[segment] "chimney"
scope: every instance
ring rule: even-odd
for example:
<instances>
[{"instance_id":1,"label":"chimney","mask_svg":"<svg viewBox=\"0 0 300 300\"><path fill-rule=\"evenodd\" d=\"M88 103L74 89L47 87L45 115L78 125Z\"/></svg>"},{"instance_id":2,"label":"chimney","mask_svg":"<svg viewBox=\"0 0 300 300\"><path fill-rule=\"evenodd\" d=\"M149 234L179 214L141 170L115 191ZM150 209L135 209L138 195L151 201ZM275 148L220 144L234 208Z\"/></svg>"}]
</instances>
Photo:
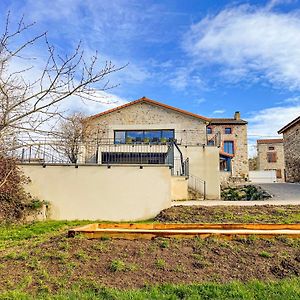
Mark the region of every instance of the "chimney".
<instances>
[{"instance_id":1,"label":"chimney","mask_svg":"<svg viewBox=\"0 0 300 300\"><path fill-rule=\"evenodd\" d=\"M238 111L236 111L234 115L234 119L236 120L240 120L241 119L240 112Z\"/></svg>"}]
</instances>

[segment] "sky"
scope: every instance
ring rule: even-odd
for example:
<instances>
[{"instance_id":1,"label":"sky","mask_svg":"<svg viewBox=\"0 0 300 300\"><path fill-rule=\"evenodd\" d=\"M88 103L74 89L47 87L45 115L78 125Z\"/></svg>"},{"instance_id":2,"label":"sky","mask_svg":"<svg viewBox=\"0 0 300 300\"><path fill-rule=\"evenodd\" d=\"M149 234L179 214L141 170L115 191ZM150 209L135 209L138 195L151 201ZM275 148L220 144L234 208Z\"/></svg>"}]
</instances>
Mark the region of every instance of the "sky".
<instances>
[{"instance_id":1,"label":"sky","mask_svg":"<svg viewBox=\"0 0 300 300\"><path fill-rule=\"evenodd\" d=\"M49 41L59 53L71 53L80 40L87 56L98 50L99 66L109 59L117 66L127 66L110 77L110 82L117 87L98 95L104 96L103 104L95 103L84 106L73 103L69 104L69 110L81 110L88 114L94 114L143 96L208 117L232 117L235 111L240 111L242 118L248 121L249 151L251 156L255 154L255 139L278 137L277 132L281 127L300 115L300 0L239 1L211 0L84 0L0 0L1 30L7 12L10 11L12 27L23 14L26 22L37 22L30 34L35 34L47 31ZM35 47L32 52L36 58L35 68L42 61L46 50L42 47Z\"/></svg>"}]
</instances>

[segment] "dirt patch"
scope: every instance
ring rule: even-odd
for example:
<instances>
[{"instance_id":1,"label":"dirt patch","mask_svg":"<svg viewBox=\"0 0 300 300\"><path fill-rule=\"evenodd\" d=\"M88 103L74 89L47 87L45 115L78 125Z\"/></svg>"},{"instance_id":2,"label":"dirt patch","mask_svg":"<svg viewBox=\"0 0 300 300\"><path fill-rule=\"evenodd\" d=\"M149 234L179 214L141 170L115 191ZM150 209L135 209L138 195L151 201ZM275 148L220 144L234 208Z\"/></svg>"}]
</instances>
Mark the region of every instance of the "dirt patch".
<instances>
[{"instance_id":1,"label":"dirt patch","mask_svg":"<svg viewBox=\"0 0 300 300\"><path fill-rule=\"evenodd\" d=\"M155 219L157 222L174 223L282 223L287 224L296 223L300 223L300 205L294 206L275 206L268 205L264 206L216 206L212 207L198 206L176 206L162 211Z\"/></svg>"},{"instance_id":2,"label":"dirt patch","mask_svg":"<svg viewBox=\"0 0 300 300\"><path fill-rule=\"evenodd\" d=\"M300 240L295 240L280 238L268 240L251 238L228 241L209 238L204 240L200 239L162 239L129 241L131 240L90 240L80 237L67 239L63 234L38 243L29 242L0 251L0 278L1 282L0 291L7 290L21 286L24 290L32 292L44 290L53 291L68 287L76 283L89 282L101 285L123 289L134 288L163 283L195 283L212 281L217 282L229 282L233 280L248 281L253 279L266 280L271 280L300 275L299 251Z\"/></svg>"}]
</instances>

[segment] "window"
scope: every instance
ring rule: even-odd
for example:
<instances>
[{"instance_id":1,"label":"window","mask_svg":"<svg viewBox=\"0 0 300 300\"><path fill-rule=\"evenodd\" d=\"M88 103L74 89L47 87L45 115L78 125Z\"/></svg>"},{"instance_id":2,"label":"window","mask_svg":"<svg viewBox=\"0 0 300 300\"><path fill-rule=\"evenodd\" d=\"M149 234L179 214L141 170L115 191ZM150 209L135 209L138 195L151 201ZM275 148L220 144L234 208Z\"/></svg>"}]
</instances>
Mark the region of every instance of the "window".
<instances>
[{"instance_id":1,"label":"window","mask_svg":"<svg viewBox=\"0 0 300 300\"><path fill-rule=\"evenodd\" d=\"M170 141L174 139L174 130L162 130L162 139L167 139L167 141Z\"/></svg>"},{"instance_id":2,"label":"window","mask_svg":"<svg viewBox=\"0 0 300 300\"><path fill-rule=\"evenodd\" d=\"M212 128L211 127L207 127L207 134L212 134Z\"/></svg>"},{"instance_id":3,"label":"window","mask_svg":"<svg viewBox=\"0 0 300 300\"><path fill-rule=\"evenodd\" d=\"M267 155L267 159L268 163L273 163L277 162L277 156L276 152L268 152Z\"/></svg>"},{"instance_id":4,"label":"window","mask_svg":"<svg viewBox=\"0 0 300 300\"><path fill-rule=\"evenodd\" d=\"M231 154L234 154L234 142L232 141L224 141L224 152Z\"/></svg>"},{"instance_id":5,"label":"window","mask_svg":"<svg viewBox=\"0 0 300 300\"><path fill-rule=\"evenodd\" d=\"M225 127L225 134L232 134L232 128L231 127L227 127L226 129Z\"/></svg>"},{"instance_id":6,"label":"window","mask_svg":"<svg viewBox=\"0 0 300 300\"><path fill-rule=\"evenodd\" d=\"M125 144L125 131L115 131L115 139L114 137L115 141L114 139L115 144Z\"/></svg>"},{"instance_id":7,"label":"window","mask_svg":"<svg viewBox=\"0 0 300 300\"><path fill-rule=\"evenodd\" d=\"M268 150L275 150L275 147L274 146L270 146L269 145Z\"/></svg>"},{"instance_id":8,"label":"window","mask_svg":"<svg viewBox=\"0 0 300 300\"><path fill-rule=\"evenodd\" d=\"M207 144L209 146L214 146L215 144L214 140L209 140Z\"/></svg>"},{"instance_id":9,"label":"window","mask_svg":"<svg viewBox=\"0 0 300 300\"><path fill-rule=\"evenodd\" d=\"M133 143L131 142L137 143L141 143L143 138L143 131L127 131L126 136L126 143Z\"/></svg>"},{"instance_id":10,"label":"window","mask_svg":"<svg viewBox=\"0 0 300 300\"><path fill-rule=\"evenodd\" d=\"M126 144L137 143L135 144L144 143L164 143L172 141L174 138L174 130L115 130L114 133L114 143L117 144L123 144L128 143Z\"/></svg>"}]
</instances>

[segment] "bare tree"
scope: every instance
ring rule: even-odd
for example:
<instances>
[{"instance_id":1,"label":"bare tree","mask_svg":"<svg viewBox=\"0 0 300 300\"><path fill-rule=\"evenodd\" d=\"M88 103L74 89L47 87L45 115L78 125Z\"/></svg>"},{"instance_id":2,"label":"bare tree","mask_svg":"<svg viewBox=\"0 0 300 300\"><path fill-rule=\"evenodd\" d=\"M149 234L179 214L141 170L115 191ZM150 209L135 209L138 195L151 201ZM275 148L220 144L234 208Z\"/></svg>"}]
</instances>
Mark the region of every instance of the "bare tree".
<instances>
[{"instance_id":1,"label":"bare tree","mask_svg":"<svg viewBox=\"0 0 300 300\"><path fill-rule=\"evenodd\" d=\"M59 131L58 136L60 136L59 143L56 149L61 152L68 157L71 163L77 163L79 158L84 141L84 135L86 127L86 121L85 123L86 117L81 113L74 113L62 121L59 126Z\"/></svg>"},{"instance_id":2,"label":"bare tree","mask_svg":"<svg viewBox=\"0 0 300 300\"><path fill-rule=\"evenodd\" d=\"M83 101L99 101L96 95L96 91L104 91L113 87L107 78L109 74L124 68L124 66L118 68L110 61L106 61L102 67L98 68L98 53L86 60L80 42L71 55L61 55L56 52L53 46L49 43L46 32L36 35L24 42L24 37L30 33L34 24L25 24L22 17L15 30L11 30L10 19L8 14L6 21L6 25L3 33L0 37L0 151L4 149L12 150L19 147L18 138L26 136L32 139L32 134L49 134L57 124L57 117L62 117L62 110L61 105L69 96L78 96ZM17 60L29 58L22 55L24 54L27 48L34 47L41 41L46 48L48 53L42 70L37 71L34 81L29 81L26 77L26 72L34 67L33 65L28 68L11 71L10 66Z\"/></svg>"}]
</instances>

